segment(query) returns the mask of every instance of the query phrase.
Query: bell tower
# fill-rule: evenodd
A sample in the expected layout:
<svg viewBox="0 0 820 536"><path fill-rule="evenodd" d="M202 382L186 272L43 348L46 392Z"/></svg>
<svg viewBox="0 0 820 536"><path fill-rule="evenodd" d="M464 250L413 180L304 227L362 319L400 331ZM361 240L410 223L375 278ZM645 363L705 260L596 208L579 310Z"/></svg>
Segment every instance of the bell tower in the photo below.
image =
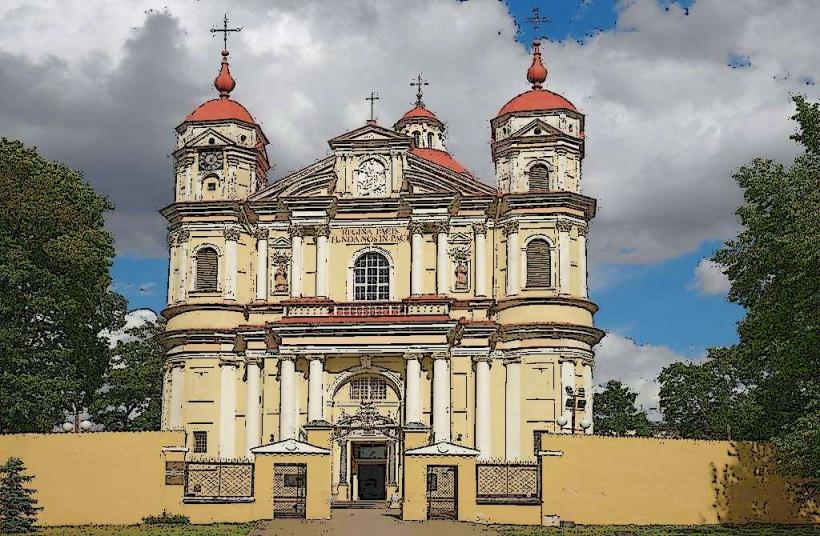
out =
<svg viewBox="0 0 820 536"><path fill-rule="evenodd" d="M269 143L262 130L245 107L229 97L236 84L230 72L228 60L229 50L223 50L220 70L213 84L220 97L209 100L198 107L177 127L177 146L174 152L176 185L175 202L230 200L244 200L265 185L270 167L266 147Z"/></svg>
<svg viewBox="0 0 820 536"><path fill-rule="evenodd" d="M500 109L496 117L491 120L492 156L495 166L497 187L501 193L515 193L561 191L580 193L581 164L584 154L584 117L571 102L558 94L543 88L548 72L542 61L539 39L533 41L533 56L532 63L527 72L527 79L532 85L532 89L517 96Z"/></svg>

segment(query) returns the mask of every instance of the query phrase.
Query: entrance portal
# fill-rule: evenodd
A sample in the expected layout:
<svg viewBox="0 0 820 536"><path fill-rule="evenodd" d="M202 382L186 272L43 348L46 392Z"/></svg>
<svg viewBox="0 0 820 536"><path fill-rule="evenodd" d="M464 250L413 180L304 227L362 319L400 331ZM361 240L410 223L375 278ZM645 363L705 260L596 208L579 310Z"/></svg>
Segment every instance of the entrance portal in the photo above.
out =
<svg viewBox="0 0 820 536"><path fill-rule="evenodd" d="M358 479L358 500L386 500L386 485L387 445L383 443L353 443L353 469Z"/></svg>

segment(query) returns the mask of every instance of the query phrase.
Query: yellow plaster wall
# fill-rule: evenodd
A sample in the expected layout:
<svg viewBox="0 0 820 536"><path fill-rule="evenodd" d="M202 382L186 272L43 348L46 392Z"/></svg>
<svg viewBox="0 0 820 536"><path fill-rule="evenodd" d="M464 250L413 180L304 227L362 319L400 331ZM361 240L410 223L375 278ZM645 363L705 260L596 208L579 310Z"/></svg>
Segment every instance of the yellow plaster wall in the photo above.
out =
<svg viewBox="0 0 820 536"><path fill-rule="evenodd" d="M558 515L563 520L583 524L703 524L726 523L804 523L812 521L790 501L785 481L774 473L770 445L717 441L667 440L648 438L614 438L598 436L568 436L544 435L541 446L548 451L562 451L562 456L543 456L542 490L544 515Z"/></svg>

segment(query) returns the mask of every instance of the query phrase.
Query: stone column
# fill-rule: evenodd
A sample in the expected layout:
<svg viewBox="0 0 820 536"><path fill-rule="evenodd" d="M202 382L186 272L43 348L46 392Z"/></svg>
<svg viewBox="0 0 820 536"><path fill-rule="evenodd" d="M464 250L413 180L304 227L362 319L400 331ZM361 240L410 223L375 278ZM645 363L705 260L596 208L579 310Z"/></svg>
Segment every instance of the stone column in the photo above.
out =
<svg viewBox="0 0 820 536"><path fill-rule="evenodd" d="M575 363L571 360L565 360L560 362L561 386L561 406L560 411L563 417L567 420L567 424L559 430L563 433L573 433L572 426L572 410L567 408L567 401L569 398L565 389L569 387L575 390ZM577 428L578 423L575 424Z"/></svg>
<svg viewBox="0 0 820 536"><path fill-rule="evenodd" d="M329 225L320 225L316 231L316 296L323 297L328 297L328 240L330 233Z"/></svg>
<svg viewBox="0 0 820 536"><path fill-rule="evenodd" d="M506 295L515 295L519 293L520 287L520 273L519 269L520 257L520 252L518 236L519 226L517 221L510 221L505 224L504 229L506 236L507 243L506 244L507 270Z"/></svg>
<svg viewBox="0 0 820 536"><path fill-rule="evenodd" d="M170 362L170 373L171 381L168 428L171 429L179 429L183 427L182 419L184 388L184 372L185 364L184 360L180 360Z"/></svg>
<svg viewBox="0 0 820 536"><path fill-rule="evenodd" d="M473 224L475 240L475 296L487 296L486 287L487 279L486 274L486 223Z"/></svg>
<svg viewBox="0 0 820 536"><path fill-rule="evenodd" d="M587 277L587 253L586 242L588 230L588 226L580 226L578 229L578 270L580 282L580 295L583 299L588 297Z"/></svg>
<svg viewBox="0 0 820 536"><path fill-rule="evenodd" d="M176 239L177 240L178 256L177 290L175 297L176 302L185 301L187 297L187 292L189 287L188 280L189 263L188 254L188 241L190 237L190 232L185 229L178 231Z"/></svg>
<svg viewBox="0 0 820 536"><path fill-rule="evenodd" d="M323 371L324 355L308 355L309 363L309 380L308 403L308 422L319 421L324 421L323 406L323 392L324 386L323 379L324 369Z"/></svg>
<svg viewBox="0 0 820 536"><path fill-rule="evenodd" d="M423 224L416 222L410 222L408 229L411 239L411 294L415 296L423 294L423 274L424 270L423 261Z"/></svg>
<svg viewBox="0 0 820 536"><path fill-rule="evenodd" d="M246 454L248 458L252 459L253 455L251 449L261 445L261 426L262 416L261 409L260 372L261 358L253 356L245 356L247 381L246 388L246 409L245 438Z"/></svg>
<svg viewBox="0 0 820 536"><path fill-rule="evenodd" d="M302 297L303 259L303 230L301 226L295 225L291 225L289 231L291 238L291 274L290 283L291 297Z"/></svg>
<svg viewBox="0 0 820 536"><path fill-rule="evenodd" d="M490 458L491 454L491 412L490 367L490 356L485 355L474 357L475 367L475 401L476 405L475 416L475 447L479 452L479 459L485 460Z"/></svg>
<svg viewBox="0 0 820 536"><path fill-rule="evenodd" d="M406 363L405 394L405 423L420 423L422 419L421 404L420 379L421 371L421 354L408 352L404 356Z"/></svg>
<svg viewBox="0 0 820 536"><path fill-rule="evenodd" d="M520 459L521 454L520 449L520 427L521 421L520 398L521 394L520 387L520 361L517 359L510 359L505 362L506 372L505 395L505 459L509 461Z"/></svg>
<svg viewBox="0 0 820 536"><path fill-rule="evenodd" d="M591 363L587 362L582 365L582 381L585 392L586 399L585 414L584 419L589 421L591 423L590 427L585 430L585 434L592 434L594 429L593 410L593 398L592 366Z"/></svg>
<svg viewBox="0 0 820 536"><path fill-rule="evenodd" d="M449 259L447 250L449 233L449 224L446 222L439 222L435 229L437 244L436 275L436 292L441 295L449 293L448 283L449 263Z"/></svg>
<svg viewBox="0 0 820 536"><path fill-rule="evenodd" d="M559 294L571 294L570 277L570 231L573 225L568 221L560 220L557 222L559 249Z"/></svg>
<svg viewBox="0 0 820 536"><path fill-rule="evenodd" d="M446 441L450 441L451 422L450 421L450 384L449 355L445 352L437 352L432 355L433 361L433 432L434 442Z"/></svg>
<svg viewBox="0 0 820 536"><path fill-rule="evenodd" d="M239 364L236 360L221 359L219 364L220 366L220 406L219 433L219 456L222 458L231 458L235 457L235 438L236 432L235 428L236 412L236 374Z"/></svg>
<svg viewBox="0 0 820 536"><path fill-rule="evenodd" d="M279 358L280 388L280 440L291 439L296 438L295 405L295 356L291 354L280 354Z"/></svg>
<svg viewBox="0 0 820 536"><path fill-rule="evenodd" d="M177 288L176 278L177 262L177 231L171 231L167 237L167 243L169 250L169 265L168 276L167 299L167 305L169 306L175 303L175 295Z"/></svg>
<svg viewBox="0 0 820 536"><path fill-rule="evenodd" d="M224 298L228 300L236 300L237 255L237 243L240 237L240 228L236 226L229 226L224 229L225 244L224 267Z"/></svg>
<svg viewBox="0 0 820 536"><path fill-rule="evenodd" d="M268 296L269 267L268 252L268 240L269 232L267 228L260 228L256 229L257 248L256 292L256 300L263 301L267 300Z"/></svg>

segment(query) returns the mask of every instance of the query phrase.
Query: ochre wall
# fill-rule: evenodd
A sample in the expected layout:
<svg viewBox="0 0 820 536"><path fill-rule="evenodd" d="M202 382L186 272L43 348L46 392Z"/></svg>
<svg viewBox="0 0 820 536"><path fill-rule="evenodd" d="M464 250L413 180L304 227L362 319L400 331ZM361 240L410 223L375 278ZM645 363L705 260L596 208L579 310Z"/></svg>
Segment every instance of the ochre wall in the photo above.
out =
<svg viewBox="0 0 820 536"><path fill-rule="evenodd" d="M615 438L599 436L571 436L543 435L542 446L545 451L561 451L561 456L542 456L542 491L544 516L559 515L561 520L584 524L705 524L728 523L805 523L813 521L790 502L785 481L773 473L771 446L764 444L717 441L665 440L650 438Z"/></svg>
<svg viewBox="0 0 820 536"><path fill-rule="evenodd" d="M181 501L183 486L165 486L163 447L184 445L184 432L142 432L137 433L26 434L12 435L0 435L0 463L12 456L21 457L29 474L34 476L31 486L37 490L36 497L43 509L38 516L41 525L87 524L127 524L139 522L143 516L160 514L165 508L171 513Z"/></svg>

